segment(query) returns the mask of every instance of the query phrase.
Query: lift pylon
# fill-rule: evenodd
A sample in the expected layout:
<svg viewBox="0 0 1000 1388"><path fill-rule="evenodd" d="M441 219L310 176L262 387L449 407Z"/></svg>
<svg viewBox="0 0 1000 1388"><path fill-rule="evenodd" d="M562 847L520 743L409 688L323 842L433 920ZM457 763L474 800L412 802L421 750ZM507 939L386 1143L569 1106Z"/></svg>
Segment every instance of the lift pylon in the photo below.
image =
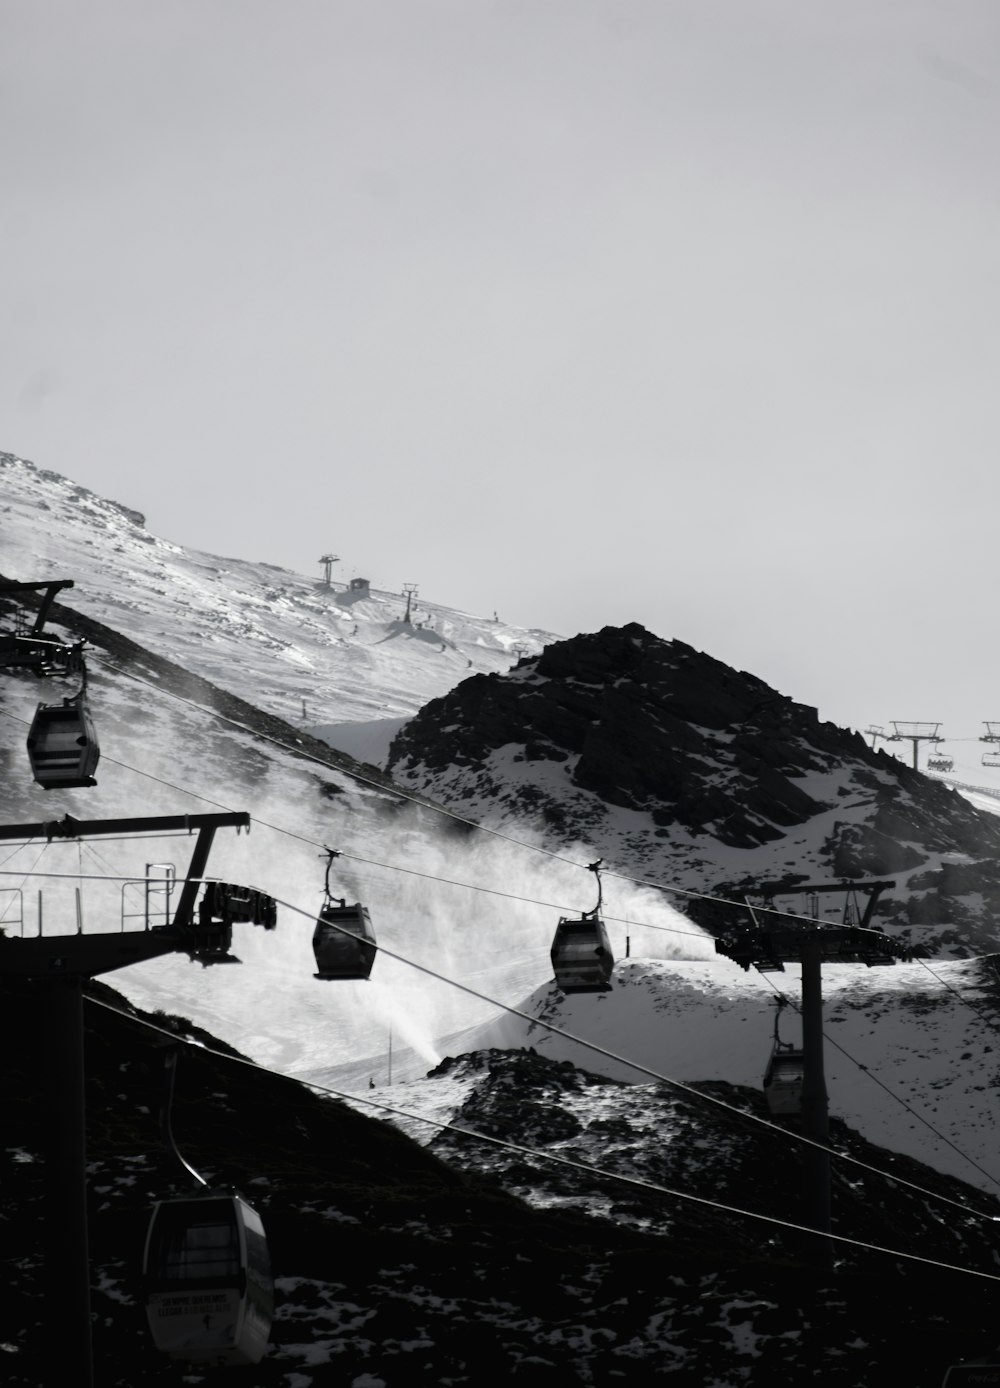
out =
<svg viewBox="0 0 1000 1388"><path fill-rule="evenodd" d="M925 741L936 743L944 740L938 731L942 724L935 722L892 722L894 732L886 738L890 741L904 740L912 742L913 770L919 769L918 760L918 751L920 742Z"/></svg>

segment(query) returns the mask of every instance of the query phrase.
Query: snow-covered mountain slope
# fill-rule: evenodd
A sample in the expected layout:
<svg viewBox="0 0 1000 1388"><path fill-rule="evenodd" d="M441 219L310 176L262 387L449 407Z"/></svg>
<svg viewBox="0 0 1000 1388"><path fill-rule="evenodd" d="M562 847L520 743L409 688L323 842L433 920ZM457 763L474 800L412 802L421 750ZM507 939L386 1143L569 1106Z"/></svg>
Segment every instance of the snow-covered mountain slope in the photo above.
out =
<svg viewBox="0 0 1000 1388"><path fill-rule="evenodd" d="M862 965L829 966L824 973L827 1086L831 1112L876 1144L900 1152L997 1196L1000 1190L995 1127L996 1096L1000 1083L1000 996L995 959L956 962L912 963L870 971ZM778 993L790 999L778 1024L782 1041L801 1045L798 968L790 965L783 975L746 973L722 957L703 960L620 959L610 993L567 997L552 983L538 989L520 1008L557 1031L511 1014L448 1039L448 1054L531 1047L538 1053L630 1085L649 1085L651 1076L612 1056L686 1084L717 1080L758 1090L770 1054ZM426 1079L405 1081L384 1094L403 1108L446 1123L456 1116L468 1097L470 1081L448 1071ZM404 1122L404 1129L420 1141L432 1140L434 1129ZM338 1072L319 1070L311 1078L337 1084Z"/></svg>
<svg viewBox="0 0 1000 1388"><path fill-rule="evenodd" d="M664 641L634 624L556 642L503 675L471 677L428 705L395 737L388 766L394 778L494 827L531 822L553 847L568 838L598 842L609 870L737 900L760 882L796 884L879 878L897 884L880 906L879 921L907 944L957 956L1000 949L1000 825L953 791L866 744L860 736L819 721L815 710L795 703L750 674L736 671L678 641ZM696 902L698 918L718 931L733 917ZM806 902L791 891L778 903L788 910L806 910Z"/></svg>
<svg viewBox="0 0 1000 1388"><path fill-rule="evenodd" d="M57 701L67 682L12 675L0 681L0 767L4 774L4 819L10 823L41 823L71 815L79 819L246 809L255 820L250 836L219 831L208 868L213 877L255 885L282 901L276 935L238 926L234 952L244 961L241 970L207 969L174 956L116 972L114 982L136 1004L182 1013L259 1060L291 1072L348 1061L386 1050L391 1029L399 1055L409 1046L412 1066L424 1069L441 1057L436 1038L491 1015L495 1009L390 957L390 950L512 1004L548 977L551 935L558 915L591 905L592 879L586 869L487 835L474 835L424 806L406 803L386 785L359 780L350 761L165 661L85 619L81 629L70 608L60 608L63 637L88 634L89 695L103 748L95 788L44 792L32 779L23 742L39 696ZM14 937L39 929L39 889L45 931L64 934L75 928L77 886L87 931L142 927L146 865L174 864L183 875L192 841L176 838L85 843L34 840L5 846L0 867L0 925ZM330 882L336 893L368 904L384 952L367 983L324 984L315 980L310 938L324 883L325 846L342 852ZM660 925L659 948L709 951L711 943L656 893L636 888L619 899L633 919Z"/></svg>
<svg viewBox="0 0 1000 1388"><path fill-rule="evenodd" d="M15 577L72 576L61 629L70 636L74 607L144 642L143 627L156 628L150 655L111 632L91 632L91 696L104 750L96 789L46 794L30 781L22 740L41 687L27 676L0 681L5 813L8 822L227 809L248 810L255 820L251 835L218 834L210 875L256 885L281 901L277 934L236 927L241 968L211 970L175 956L116 973L113 982L138 1005L184 1014L254 1057L287 1071L383 1078L391 1035L400 1077L410 1077L448 1052L527 1040L526 1023L499 1023L497 1009L391 957L397 953L506 1004L537 1010L627 1056L678 1079L758 1084L771 1028L766 988L714 953L713 941L665 895L609 877L604 908L619 961L629 932L633 958L618 965L615 991L601 999L560 999L550 991L549 947L557 917L592 908L594 882L585 865L601 856L649 876L662 869L694 884L831 865L808 855L857 809L899 786L919 809L914 774L891 759L857 756L853 765L873 779L839 794L836 745L811 749L806 796L834 800L806 828L776 825L753 847L729 844L721 865L688 826L621 804L621 784L574 789L567 803L587 813L530 823L530 803L496 774L495 796L466 758L467 719L451 729L451 760L423 788L450 798L452 772L474 786L461 811L491 817L523 845L462 828L429 808L405 804L387 783L365 784L353 766L272 717L290 698L273 696L275 650L301 649L318 662L325 644L303 634L314 593L305 579L287 608L272 600L263 637L229 629L237 608L220 578L185 590L197 562L150 537L116 505L8 459L2 474L18 484L5 494L3 571ZM846 1026L861 1063L888 1077L945 1136L970 1131L976 1161L994 1079L981 1021L950 997L946 1007L933 1001L934 985L921 965L880 971L827 970L831 1007L831 1040ZM81 886L85 929L108 929L135 928L144 888L119 878L142 879L147 864L186 863L189 839L167 841L6 845L1 869L3 927L10 936L38 929L38 887L43 886L45 930L63 934L75 929L75 888ZM333 877L336 891L370 905L383 951L369 983L325 984L314 981L310 939L327 846L344 852ZM951 1150L907 1135L920 1122L891 1102L882 1110L859 1096L864 1076L830 1057L834 1111L849 1117L866 1136L974 1181ZM430 641L398 631L376 648L367 677L385 705L411 713L416 686L430 668L385 652L435 653ZM730 828L765 822L758 779L741 766L724 730L714 730L717 753L686 786L736 770L723 789ZM901 852L925 859L905 872L943 873L962 853L942 839L935 813L913 820ZM503 774L546 773L555 803L581 756L519 758L516 745L502 755ZM986 976L937 962L963 994L989 988ZM199 678L206 671L270 713L233 705ZM68 548L40 570L26 567L55 537ZM153 553L162 593L151 595L138 555ZM527 661L503 683L538 687L537 673ZM227 635L205 645L212 612L222 610ZM560 857L535 850L556 827ZM484 662L498 658L502 642L482 646ZM655 858L673 844L684 850L676 860ZM574 1063L598 1070L601 1062L572 1053ZM41 690L46 698L64 692L59 681ZM640 747L620 765L636 770ZM957 798L931 785L942 805ZM262 565L241 569L261 583ZM87 599L91 575L101 596ZM533 1033L527 1044L552 1048Z"/></svg>
<svg viewBox="0 0 1000 1388"><path fill-rule="evenodd" d="M471 673L508 669L520 653L539 651L553 636L417 599L406 622L407 600L399 594L370 590L350 591L338 579L327 589L322 576L311 578L268 564L188 550L150 532L140 512L98 496L68 479L7 453L0 453L0 571L23 581L68 577L75 579L74 606L161 654L296 725L322 726L324 737L343 750L378 753L388 740L383 735L359 749L356 727L339 732L337 725L370 724L390 720L388 735L425 703Z"/></svg>

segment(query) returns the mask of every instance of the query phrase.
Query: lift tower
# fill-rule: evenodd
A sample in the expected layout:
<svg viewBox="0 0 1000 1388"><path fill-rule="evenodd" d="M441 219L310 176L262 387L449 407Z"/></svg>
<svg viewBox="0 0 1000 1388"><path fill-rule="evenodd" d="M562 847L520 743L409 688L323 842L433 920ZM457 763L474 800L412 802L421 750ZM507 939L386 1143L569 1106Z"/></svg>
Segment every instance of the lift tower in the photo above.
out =
<svg viewBox="0 0 1000 1388"><path fill-rule="evenodd" d="M894 732L885 739L889 741L910 741L912 745L912 763L914 771L918 769L918 751L920 742L924 740L935 744L944 740L939 734L940 723L934 722L900 722L892 721Z"/></svg>
<svg viewBox="0 0 1000 1388"><path fill-rule="evenodd" d="M833 1260L830 1234L830 1167L828 1151L828 1104L823 1061L823 1016L821 964L862 962L869 966L888 965L910 957L911 952L870 923L880 894L895 887L895 881L857 881L817 884L778 882L760 883L748 894L762 899L759 911L748 904L750 921L716 939L716 952L731 958L745 970L783 971L786 961L801 964L803 1056L802 1122L804 1135L814 1144L805 1149L805 1182L806 1223L818 1233L816 1261L827 1268ZM814 913L818 912L818 898L822 893L867 893L867 902L859 923L840 924L811 923L802 916L775 910L777 895L803 895L814 900Z"/></svg>
<svg viewBox="0 0 1000 1388"><path fill-rule="evenodd" d="M328 553L320 557L317 562L324 566L324 579L323 586L328 589L332 587L331 573L333 564L339 561L339 556Z"/></svg>
<svg viewBox="0 0 1000 1388"><path fill-rule="evenodd" d="M84 933L78 923L75 934L42 934L31 937L0 934L0 986L36 988L44 1034L44 1088L51 1110L46 1167L46 1274L50 1327L47 1352L51 1360L47 1384L66 1382L65 1364L73 1364L73 1388L93 1388L91 1340L86 1175L83 996L84 981L119 968L179 951L204 964L236 961L229 951L233 921L249 920L273 929L276 905L266 894L224 883L212 883L196 912L195 901L203 881L215 832L222 827L250 828L249 813L224 813L84 821L67 816L58 821L0 826L0 840L80 841L109 835L197 833L188 869L170 924L138 930Z"/></svg>

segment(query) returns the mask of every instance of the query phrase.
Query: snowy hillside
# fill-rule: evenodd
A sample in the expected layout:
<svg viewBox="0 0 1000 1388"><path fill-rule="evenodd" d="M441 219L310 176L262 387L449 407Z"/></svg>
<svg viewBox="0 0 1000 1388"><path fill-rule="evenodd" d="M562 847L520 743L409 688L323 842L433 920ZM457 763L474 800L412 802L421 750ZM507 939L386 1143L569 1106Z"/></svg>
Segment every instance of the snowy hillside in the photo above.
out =
<svg viewBox="0 0 1000 1388"><path fill-rule="evenodd" d="M322 729L331 743L364 760L374 761L403 720L471 672L505 671L524 652L538 652L552 634L514 627L488 617L478 617L417 598L405 623L407 601L401 594L374 590L352 592L334 571L332 588L325 588L321 564L312 578L267 564L188 550L154 534L138 512L5 452L0 454L0 571L21 579L75 578L74 606L159 653L290 722ZM378 726L388 719L388 736Z"/></svg>
<svg viewBox="0 0 1000 1388"><path fill-rule="evenodd" d="M311 679L337 680L336 660L367 659L335 714L358 722L371 700L406 717L444 669L461 678L460 656L506 669L518 634L435 608L427 620L466 625L452 647L393 625L390 599L380 597L346 629L310 581L279 573L270 597L266 566L194 557L152 537L119 507L7 458L2 571L17 577L72 576L78 586L63 595L67 611L86 612L156 651L146 656L109 635L92 638L91 693L104 751L95 790L45 793L30 780L22 740L40 689L29 677L0 683L5 810L8 822L226 809L249 810L255 822L249 837L220 832L210 866L212 875L261 887L281 901L276 935L237 926L238 969L208 969L176 956L121 971L113 982L137 1004L183 1014L256 1058L286 1071L344 1078L359 1089L385 1078L390 1043L395 1049L395 1080L411 1080L448 1053L496 1044L528 1045L601 1072L606 1063L515 1019L502 1021L497 1007L416 971L403 960L415 961L504 1004L519 1006L675 1079L758 1085L769 1042L772 1004L765 983L715 955L713 942L663 894L611 879L605 909L619 963L611 995L565 1000L552 989L548 952L557 916L593 907L593 881L585 863L618 852L636 813L588 792L594 812L576 833L560 833L561 859L535 850L539 833L504 804L505 829L525 846L463 829L431 809L404 803L390 786L366 784L348 762L311 745L301 729L244 710L233 723L220 718L224 698L197 677L206 673L267 710L290 709ZM939 962L873 971L828 969L829 1036L915 1108L916 1116L880 1098L868 1075L830 1049L832 1109L870 1138L982 1185L970 1158L992 1172L989 1138L996 1075L986 1023L964 1003L994 1012L993 984L985 965ZM74 889L81 886L85 929L117 930L136 921L144 886L122 887L121 877L142 878L146 864L185 863L189 840L142 843L9 845L3 862L2 926L10 936L38 929L38 888L44 887L44 928L58 934L75 928ZM369 904L384 951L369 982L331 985L315 982L309 936L321 896L325 847L343 851L333 878L337 892ZM400 1090L408 1104L435 1103L433 1081ZM794 835L769 840L775 863L795 861ZM941 871L946 849L917 843ZM775 981L794 997L794 970ZM47 553L41 572L30 557Z"/></svg>

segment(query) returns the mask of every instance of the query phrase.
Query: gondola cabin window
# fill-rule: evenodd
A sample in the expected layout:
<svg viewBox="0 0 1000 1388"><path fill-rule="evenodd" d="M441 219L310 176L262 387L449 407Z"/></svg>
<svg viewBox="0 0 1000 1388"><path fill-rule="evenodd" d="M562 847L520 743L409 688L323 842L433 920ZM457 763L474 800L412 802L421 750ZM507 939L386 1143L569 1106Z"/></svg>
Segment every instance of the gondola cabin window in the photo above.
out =
<svg viewBox="0 0 1000 1388"><path fill-rule="evenodd" d="M219 1222L177 1223L170 1231L169 1240L164 1243L161 1272L164 1278L171 1280L238 1277L240 1268L239 1242L235 1221L230 1219Z"/></svg>

